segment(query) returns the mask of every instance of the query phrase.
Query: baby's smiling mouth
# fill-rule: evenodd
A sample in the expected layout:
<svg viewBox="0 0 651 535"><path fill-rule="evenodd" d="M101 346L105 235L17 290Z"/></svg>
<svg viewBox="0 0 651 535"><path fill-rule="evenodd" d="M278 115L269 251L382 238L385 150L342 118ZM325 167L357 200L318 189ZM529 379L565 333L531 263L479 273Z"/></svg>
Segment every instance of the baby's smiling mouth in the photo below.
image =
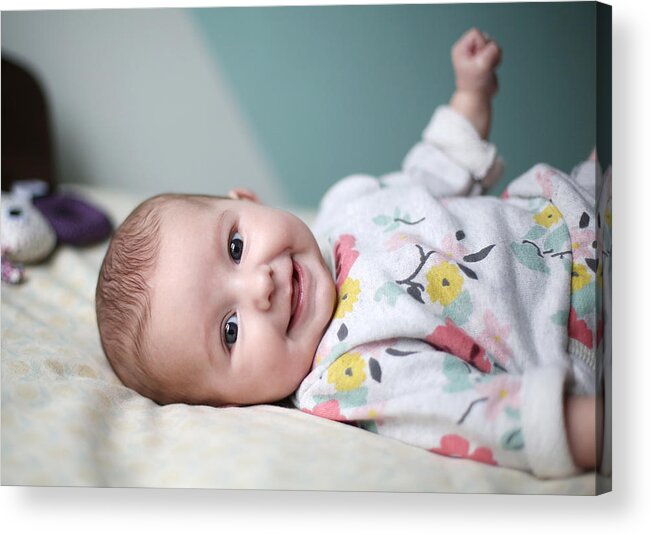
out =
<svg viewBox="0 0 651 535"><path fill-rule="evenodd" d="M290 318L288 326L288 331L291 329L297 317L296 313L302 300L303 294L303 287L302 282L301 269L296 262L293 261L293 266L291 282L292 286ZM298 315L300 317L300 310Z"/></svg>

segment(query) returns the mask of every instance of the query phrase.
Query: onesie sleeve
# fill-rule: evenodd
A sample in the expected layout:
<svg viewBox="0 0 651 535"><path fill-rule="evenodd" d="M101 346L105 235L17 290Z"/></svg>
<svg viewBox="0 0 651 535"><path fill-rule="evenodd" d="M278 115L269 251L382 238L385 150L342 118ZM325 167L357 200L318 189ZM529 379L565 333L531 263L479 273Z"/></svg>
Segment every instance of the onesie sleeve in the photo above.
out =
<svg viewBox="0 0 651 535"><path fill-rule="evenodd" d="M498 157L496 146L482 139L468 120L449 106L442 106L437 109L423 133L421 141L412 148L403 161L402 172L387 175L382 179L385 185L403 186L412 183L418 183L426 187L433 196L437 197L471 195L479 194L499 180L503 171L503 160Z"/></svg>
<svg viewBox="0 0 651 535"><path fill-rule="evenodd" d="M360 427L425 449L433 453L529 471L541 478L563 477L578 473L570 454L564 429L563 410L563 388L567 371L560 367L528 371L523 375L509 373L494 363L487 353L476 344L467 344L463 333L450 324L438 333L432 343L450 346L437 349L421 340L397 339L368 344L349 350L330 362L316 367L295 395L295 403L305 412L335 420L352 423ZM452 348L458 355L450 353Z"/></svg>
<svg viewBox="0 0 651 535"><path fill-rule="evenodd" d="M401 171L387 174L377 178L367 174L354 174L346 177L332 185L321 199L318 214L312 229L317 233L327 229L335 214L341 212L342 207L354 200L374 193L379 189L389 187L406 188L414 186L422 186L434 197L477 195L498 181L503 171L503 163L494 145L482 139L468 120L448 106L441 106L436 110L422 135L422 140L411 149L403 161Z"/></svg>
<svg viewBox="0 0 651 535"><path fill-rule="evenodd" d="M564 389L566 374L566 368L549 366L528 370L523 377L522 392L523 417L522 422L523 435L528 442L526 450L527 459L533 473L542 477L565 477L579 472L573 462L567 440L564 422Z"/></svg>

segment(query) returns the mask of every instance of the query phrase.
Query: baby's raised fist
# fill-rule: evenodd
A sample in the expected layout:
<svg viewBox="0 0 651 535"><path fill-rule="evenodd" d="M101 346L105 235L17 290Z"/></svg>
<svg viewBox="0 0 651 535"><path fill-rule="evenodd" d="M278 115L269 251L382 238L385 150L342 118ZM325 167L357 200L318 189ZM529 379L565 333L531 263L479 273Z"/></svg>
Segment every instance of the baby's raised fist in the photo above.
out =
<svg viewBox="0 0 651 535"><path fill-rule="evenodd" d="M451 54L457 89L465 92L482 93L490 98L498 91L497 77L494 71L501 61L501 50L497 43L476 28L471 28L453 45Z"/></svg>

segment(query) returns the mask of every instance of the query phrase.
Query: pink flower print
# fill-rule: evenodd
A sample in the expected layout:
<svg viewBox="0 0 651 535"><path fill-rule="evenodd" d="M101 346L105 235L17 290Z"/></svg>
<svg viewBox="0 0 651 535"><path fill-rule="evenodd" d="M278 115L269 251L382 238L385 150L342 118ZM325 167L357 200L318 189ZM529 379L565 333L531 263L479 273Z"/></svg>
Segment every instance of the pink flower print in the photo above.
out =
<svg viewBox="0 0 651 535"><path fill-rule="evenodd" d="M581 259L588 258L595 258L595 248L592 246L595 241L595 234L594 230L588 228L582 229L575 227L570 231L572 252L573 258L575 262Z"/></svg>
<svg viewBox="0 0 651 535"><path fill-rule="evenodd" d="M492 311L486 310L483 316L484 325L484 329L477 339L483 346L501 365L505 366L512 356L512 352L506 341L510 333L511 329L511 325L500 325Z"/></svg>
<svg viewBox="0 0 651 535"><path fill-rule="evenodd" d="M548 169L544 169L536 171L535 178L537 182L541 188L542 192L542 196L548 199L552 198L554 191L553 184L550 178L556 174L553 170L546 168Z"/></svg>
<svg viewBox="0 0 651 535"><path fill-rule="evenodd" d="M521 382L519 378L510 376L506 374L501 374L487 382L483 382L476 384L475 389L479 394L487 397L485 409L485 415L488 420L494 420L505 407L509 407L517 410L521 405L520 392Z"/></svg>
<svg viewBox="0 0 651 535"><path fill-rule="evenodd" d="M363 354L367 357L379 358L385 349L389 348L397 342L399 338L392 338L390 339L386 339L376 342L370 342L356 347L355 350Z"/></svg>
<svg viewBox="0 0 651 535"><path fill-rule="evenodd" d="M323 337L321 341L317 347L313 360L312 365L312 369L316 368L322 362L324 358L330 356L332 348L331 344L327 337Z"/></svg>
<svg viewBox="0 0 651 535"><path fill-rule="evenodd" d="M458 261L462 261L463 257L467 255L467 250L465 246L456 238L456 233L454 234L449 234L444 237L442 243L443 250L441 252L447 256L451 259Z"/></svg>
<svg viewBox="0 0 651 535"><path fill-rule="evenodd" d="M503 199L508 199L510 196L508 189L505 189L500 196Z"/></svg>
<svg viewBox="0 0 651 535"><path fill-rule="evenodd" d="M450 319L446 317L446 325L437 327L431 334L426 337L426 341L436 348L440 350L456 356L471 364L481 371L486 373L490 373L492 366L490 360L487 358L485 349L480 345L469 335L464 330L460 328Z"/></svg>
<svg viewBox="0 0 651 535"><path fill-rule="evenodd" d="M318 404L311 410L304 408L300 410L305 413L328 419L345 422L349 420L341 414L339 402L340 401L332 399Z"/></svg>
<svg viewBox="0 0 651 535"><path fill-rule="evenodd" d="M401 232L396 232L387 240L386 240L384 245L386 250L390 252L396 251L406 245L417 244L419 241L418 237L412 234Z"/></svg>
<svg viewBox="0 0 651 535"><path fill-rule="evenodd" d="M497 462L494 460L492 451L488 448L484 447L478 447L471 454L469 441L459 435L453 434L449 434L442 437L440 443L439 447L432 448L428 451L452 457L469 459L491 465L497 465Z"/></svg>
<svg viewBox="0 0 651 535"><path fill-rule="evenodd" d="M571 306L568 321L568 336L573 339L577 340L590 349L593 347L593 334L584 320L579 320L575 309Z"/></svg>
<svg viewBox="0 0 651 535"><path fill-rule="evenodd" d="M360 254L354 247L357 239L351 235L341 235L334 245L334 250L336 273L336 282L337 290L340 290L342 284L347 278L352 266Z"/></svg>

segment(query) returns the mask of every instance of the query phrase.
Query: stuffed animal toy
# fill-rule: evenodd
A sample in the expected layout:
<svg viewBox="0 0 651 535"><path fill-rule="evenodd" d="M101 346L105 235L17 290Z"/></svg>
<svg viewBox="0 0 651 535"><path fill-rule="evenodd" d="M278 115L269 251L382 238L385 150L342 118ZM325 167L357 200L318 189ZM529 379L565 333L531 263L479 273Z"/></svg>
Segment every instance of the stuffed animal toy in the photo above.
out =
<svg viewBox="0 0 651 535"><path fill-rule="evenodd" d="M47 184L36 180L15 182L11 193L2 193L0 205L1 215L1 234L2 280L12 284L22 282L25 277L24 264L33 264L45 260L52 252L58 243L81 246L98 242L108 237L112 230L112 224L106 215L90 204L78 198L65 194L51 195L47 194Z"/></svg>

